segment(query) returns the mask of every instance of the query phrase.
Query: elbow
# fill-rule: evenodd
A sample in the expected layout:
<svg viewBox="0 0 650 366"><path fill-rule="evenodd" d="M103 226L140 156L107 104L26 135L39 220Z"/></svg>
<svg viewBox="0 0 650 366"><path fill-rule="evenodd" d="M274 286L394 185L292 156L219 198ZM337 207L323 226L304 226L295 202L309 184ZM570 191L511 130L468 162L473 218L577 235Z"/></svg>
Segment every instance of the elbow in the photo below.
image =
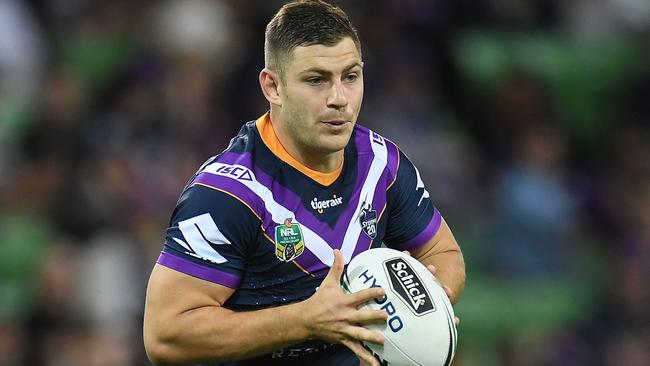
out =
<svg viewBox="0 0 650 366"><path fill-rule="evenodd" d="M172 344L164 339L164 338L148 329L146 322L145 323L143 335L144 346L147 357L152 364L156 366L172 366L184 364L184 360L179 359L175 353Z"/></svg>
<svg viewBox="0 0 650 366"><path fill-rule="evenodd" d="M172 345L168 343L160 341L145 341L145 350L147 357L153 366L177 366L186 365L193 360L180 355L177 349Z"/></svg>
<svg viewBox="0 0 650 366"><path fill-rule="evenodd" d="M162 341L153 339L150 337L145 336L144 341L144 345L146 354L149 360L153 365L158 366L171 366L179 364L173 359L170 349L169 345Z"/></svg>
<svg viewBox="0 0 650 366"><path fill-rule="evenodd" d="M190 364L196 364L206 362L212 363L226 361L225 357L214 349L210 349L210 353L199 352L195 349L188 345L182 345L177 343L175 337L167 335L163 335L148 331L145 323L143 338L144 340L144 346L147 357L151 363L156 366L178 366Z"/></svg>

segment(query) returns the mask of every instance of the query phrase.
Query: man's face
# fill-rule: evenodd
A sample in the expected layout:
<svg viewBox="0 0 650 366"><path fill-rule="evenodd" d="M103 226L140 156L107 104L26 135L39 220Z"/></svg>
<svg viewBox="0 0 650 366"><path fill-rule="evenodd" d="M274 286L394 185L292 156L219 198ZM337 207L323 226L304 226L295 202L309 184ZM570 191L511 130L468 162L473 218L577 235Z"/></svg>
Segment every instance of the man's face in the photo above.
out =
<svg viewBox="0 0 650 366"><path fill-rule="evenodd" d="M283 133L298 151L320 154L327 154L343 150L348 142L359 113L363 95L362 62L358 51L351 38L345 38L333 46L315 45L295 48L286 66L282 85L279 89L282 104L281 113Z"/></svg>

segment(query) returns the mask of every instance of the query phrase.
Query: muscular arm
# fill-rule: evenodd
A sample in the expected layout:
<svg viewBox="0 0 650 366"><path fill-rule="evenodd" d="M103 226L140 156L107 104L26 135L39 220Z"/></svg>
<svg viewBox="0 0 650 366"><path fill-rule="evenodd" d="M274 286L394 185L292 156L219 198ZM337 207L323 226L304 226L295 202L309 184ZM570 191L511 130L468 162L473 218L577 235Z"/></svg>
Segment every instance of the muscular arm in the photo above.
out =
<svg viewBox="0 0 650 366"><path fill-rule="evenodd" d="M242 313L236 313L221 306L233 294L233 289L198 279L157 264L150 277L145 308L144 333L145 348L152 361L159 365L199 362L207 360L236 359L252 357L307 339L309 334L305 326L297 321L294 312L299 313L299 303L271 309Z"/></svg>
<svg viewBox="0 0 650 366"><path fill-rule="evenodd" d="M356 324L372 321L385 321L386 315L384 311L360 311L356 309L359 304L373 298L383 296L383 291L368 291L351 294L343 294L338 283L343 267L341 253L336 253L338 260L315 294L303 302L249 312L234 312L221 306L235 290L186 275L158 264L154 267L148 286L144 320L144 345L149 357L156 365L171 365L243 359L257 356L311 338L319 338L327 341L345 344L364 359L372 363L372 357L357 341L364 340L382 344L383 338L380 334L364 329Z"/></svg>
<svg viewBox="0 0 650 366"><path fill-rule="evenodd" d="M411 255L416 258L422 263L426 265L434 265L436 268L436 276L440 283L449 287L452 291L451 302L456 303L460 297L464 288L465 282L465 263L460 249L450 229L447 224L443 219L440 227L436 235L421 247L416 250L412 251Z"/></svg>

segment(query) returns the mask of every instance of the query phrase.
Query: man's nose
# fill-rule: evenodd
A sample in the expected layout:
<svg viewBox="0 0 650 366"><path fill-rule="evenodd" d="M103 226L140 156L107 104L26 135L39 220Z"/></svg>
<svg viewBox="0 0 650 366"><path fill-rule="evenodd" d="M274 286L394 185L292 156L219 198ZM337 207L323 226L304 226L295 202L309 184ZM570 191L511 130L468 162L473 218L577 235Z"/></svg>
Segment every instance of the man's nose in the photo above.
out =
<svg viewBox="0 0 650 366"><path fill-rule="evenodd" d="M342 109L346 107L348 103L347 97L345 91L344 85L340 82L333 82L327 102L328 107L336 109Z"/></svg>

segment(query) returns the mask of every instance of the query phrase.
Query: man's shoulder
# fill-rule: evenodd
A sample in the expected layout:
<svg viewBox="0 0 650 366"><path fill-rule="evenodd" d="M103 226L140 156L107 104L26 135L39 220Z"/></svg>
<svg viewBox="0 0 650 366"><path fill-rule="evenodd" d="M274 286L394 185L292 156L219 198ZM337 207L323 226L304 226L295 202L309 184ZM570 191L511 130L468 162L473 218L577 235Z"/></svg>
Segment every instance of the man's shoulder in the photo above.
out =
<svg viewBox="0 0 650 366"><path fill-rule="evenodd" d="M221 154L217 155L218 156L224 153L239 153L250 152L253 150L255 143L258 139L256 138L257 130L255 126L255 121L249 121L244 123L238 133L230 140L229 144L226 148Z"/></svg>
<svg viewBox="0 0 650 366"><path fill-rule="evenodd" d="M372 159L376 159L384 164L388 170L390 176L395 176L399 164L400 156L400 151L396 144L379 133L360 124L356 124L352 138L355 150L360 159L368 158Z"/></svg>
<svg viewBox="0 0 650 366"><path fill-rule="evenodd" d="M353 141L356 147L359 152L369 152L376 151L376 146L385 146L394 149L398 148L396 144L378 132L360 124L356 124L354 128Z"/></svg>
<svg viewBox="0 0 650 366"><path fill-rule="evenodd" d="M237 200L249 208L258 218L265 216L267 200L275 198L268 192L275 192L274 187L278 186L278 177L282 177L282 163L265 144L256 125L256 121L251 121L244 124L237 135L231 141L228 147L220 153L207 160L198 170L189 182L187 188L198 185L225 193L224 199Z"/></svg>
<svg viewBox="0 0 650 366"><path fill-rule="evenodd" d="M238 166L250 169L254 167L257 154L255 153L261 148L262 142L256 127L255 121L250 121L243 124L237 135L232 138L227 146L224 150L208 159L198 170L198 173L205 171L208 166L216 164Z"/></svg>

